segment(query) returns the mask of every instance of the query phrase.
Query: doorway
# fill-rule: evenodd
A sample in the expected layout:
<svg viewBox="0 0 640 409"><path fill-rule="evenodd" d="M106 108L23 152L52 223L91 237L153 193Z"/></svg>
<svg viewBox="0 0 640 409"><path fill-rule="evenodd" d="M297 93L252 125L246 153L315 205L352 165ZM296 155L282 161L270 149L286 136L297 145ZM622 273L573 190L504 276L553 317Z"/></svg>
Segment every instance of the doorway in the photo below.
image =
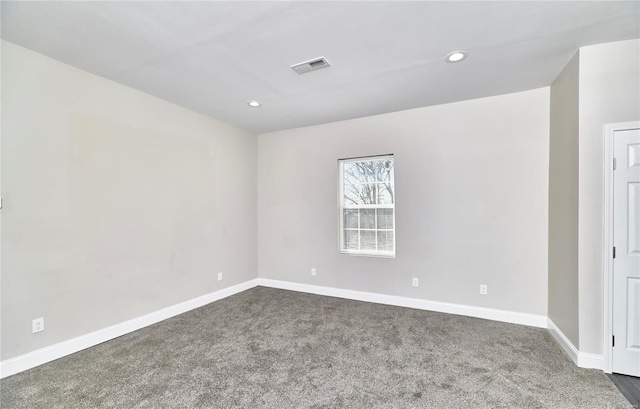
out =
<svg viewBox="0 0 640 409"><path fill-rule="evenodd" d="M604 245L605 329L605 372L622 374L640 377L640 122L605 125L605 204Z"/></svg>

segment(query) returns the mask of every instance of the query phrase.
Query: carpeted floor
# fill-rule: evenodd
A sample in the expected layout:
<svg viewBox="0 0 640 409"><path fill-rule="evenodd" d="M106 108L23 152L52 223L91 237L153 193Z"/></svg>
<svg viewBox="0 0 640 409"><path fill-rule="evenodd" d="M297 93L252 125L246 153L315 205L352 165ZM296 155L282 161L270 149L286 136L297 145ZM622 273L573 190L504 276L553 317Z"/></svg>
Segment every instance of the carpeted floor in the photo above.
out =
<svg viewBox="0 0 640 409"><path fill-rule="evenodd" d="M2 408L119 408L432 408L632 408L602 371L577 368L557 345L546 330L465 317L258 287L78 353L2 380L0 384Z"/></svg>

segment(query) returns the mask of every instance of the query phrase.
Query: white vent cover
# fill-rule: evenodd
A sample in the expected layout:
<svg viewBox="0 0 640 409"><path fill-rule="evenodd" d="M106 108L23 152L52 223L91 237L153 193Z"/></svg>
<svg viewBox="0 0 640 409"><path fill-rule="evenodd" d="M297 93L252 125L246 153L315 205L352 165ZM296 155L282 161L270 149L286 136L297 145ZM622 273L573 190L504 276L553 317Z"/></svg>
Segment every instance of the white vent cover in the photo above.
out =
<svg viewBox="0 0 640 409"><path fill-rule="evenodd" d="M330 66L330 63L323 57L318 57L318 58L292 65L291 68L299 74L305 73Z"/></svg>

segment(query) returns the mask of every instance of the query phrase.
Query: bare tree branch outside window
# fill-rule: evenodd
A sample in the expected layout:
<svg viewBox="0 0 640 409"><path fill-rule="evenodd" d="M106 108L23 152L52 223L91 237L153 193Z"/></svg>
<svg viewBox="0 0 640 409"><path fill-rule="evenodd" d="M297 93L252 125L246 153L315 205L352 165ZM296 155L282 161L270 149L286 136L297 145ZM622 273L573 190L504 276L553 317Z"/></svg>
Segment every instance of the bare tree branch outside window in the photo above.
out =
<svg viewBox="0 0 640 409"><path fill-rule="evenodd" d="M376 204L383 203L388 200L390 203L394 203L394 194L392 183L393 161L389 159L384 160L356 162L344 165L344 196L345 204L351 204L355 205L364 204Z"/></svg>

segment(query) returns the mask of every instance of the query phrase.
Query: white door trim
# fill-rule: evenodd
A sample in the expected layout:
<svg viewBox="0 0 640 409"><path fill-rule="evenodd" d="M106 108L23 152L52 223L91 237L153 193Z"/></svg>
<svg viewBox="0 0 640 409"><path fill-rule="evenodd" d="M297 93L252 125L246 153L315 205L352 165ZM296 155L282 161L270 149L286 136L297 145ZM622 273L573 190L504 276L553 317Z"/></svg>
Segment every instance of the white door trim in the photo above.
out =
<svg viewBox="0 0 640 409"><path fill-rule="evenodd" d="M604 367L603 369L605 373L612 373L612 353L613 349L612 342L613 308L613 260L612 256L613 244L613 201L614 197L613 186L613 177L614 133L617 131L640 129L640 121L634 121L632 122L605 124L604 130L603 181L604 181L603 204L603 281L604 292L603 296L604 312L603 316L604 330L603 353L604 351Z"/></svg>

